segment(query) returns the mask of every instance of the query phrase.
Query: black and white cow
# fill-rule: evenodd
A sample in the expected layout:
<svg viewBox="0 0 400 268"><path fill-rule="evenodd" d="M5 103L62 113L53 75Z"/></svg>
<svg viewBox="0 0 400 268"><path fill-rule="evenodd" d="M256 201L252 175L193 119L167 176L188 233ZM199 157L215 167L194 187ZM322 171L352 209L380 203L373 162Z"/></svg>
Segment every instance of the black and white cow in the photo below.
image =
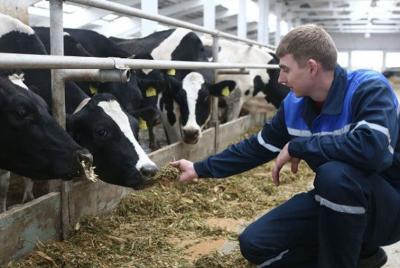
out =
<svg viewBox="0 0 400 268"><path fill-rule="evenodd" d="M68 179L79 176L83 173L81 161L85 161L90 164L92 160L90 153L75 142L57 123L52 117L49 112L46 104L43 99L28 89L19 75L0 71L0 120L2 127L0 134L0 181L0 212L6 210L6 196L10 177L9 170L23 176L28 176L33 179L55 179L57 178Z"/></svg>
<svg viewBox="0 0 400 268"><path fill-rule="evenodd" d="M265 95L266 100L278 108L281 102L289 92L289 88L283 85L278 83L279 69L268 69L266 72L265 69L248 69L249 74L221 74L217 76L216 80L221 81L229 79L236 81L236 88L229 96L223 97L226 107L226 121L230 121L238 117L243 104L258 93L261 92ZM279 64L279 60L272 50L261 48L227 40L220 40L219 44L218 61L224 63L235 63L272 64ZM202 40L206 47L209 52L213 41L207 37L203 37Z"/></svg>
<svg viewBox="0 0 400 268"><path fill-rule="evenodd" d="M135 188L149 181L149 177L154 176L158 168L148 157L138 143L134 134L137 133L138 126L137 121L123 110L116 99L111 94L99 94L90 99L75 83L66 83L66 110L69 115L67 119L67 129L70 129L73 136L80 144L92 151L94 164L99 178L110 183ZM28 53L43 54L47 53L42 43L31 28L17 20L3 15L0 19L0 25L8 25L9 27L3 30L4 34L0 39L0 52ZM41 70L25 70L25 82L48 103L51 104L50 72ZM32 47L37 48L32 51Z"/></svg>
<svg viewBox="0 0 400 268"><path fill-rule="evenodd" d="M107 82L103 83L97 82L83 82L77 83L87 94L92 95L99 93L110 93L115 96L120 104L128 113L141 120L144 120L149 128L150 142L150 148L154 149L158 148L151 128L159 121L160 114L157 105L158 94L165 87L164 83L164 79L159 70L155 70L144 74L142 70L132 72L129 82L125 83ZM65 29L64 40L64 49L65 55L73 56L114 57L123 57L127 58L129 54L121 49L113 42L104 36L94 31L81 29ZM49 27L34 27L35 32L43 42L47 50L50 50ZM148 55L142 55L141 58L148 58Z"/></svg>
<svg viewBox="0 0 400 268"><path fill-rule="evenodd" d="M235 86L235 82L231 80L221 82L214 84L214 71L210 69L186 70L179 70L171 69L165 71L167 75L167 90L163 93L159 103L160 110L162 111L162 118L170 143L183 139L184 142L192 144L196 143L201 136L202 130L209 118L210 112L211 96L221 96L222 92L231 91ZM114 39L122 49L133 55L150 54L152 59L159 60L200 61L208 62L205 52L204 47L199 37L193 32L189 30L178 28L154 33L146 37L142 38L126 40Z"/></svg>

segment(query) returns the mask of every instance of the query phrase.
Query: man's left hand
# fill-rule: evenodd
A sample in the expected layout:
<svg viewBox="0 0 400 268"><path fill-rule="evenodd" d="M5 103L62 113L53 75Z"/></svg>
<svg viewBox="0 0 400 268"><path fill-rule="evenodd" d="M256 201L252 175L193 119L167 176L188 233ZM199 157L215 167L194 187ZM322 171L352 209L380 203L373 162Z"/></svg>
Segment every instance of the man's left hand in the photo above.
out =
<svg viewBox="0 0 400 268"><path fill-rule="evenodd" d="M288 151L289 143L287 143L280 152L276 159L275 165L274 166L272 170L272 176L274 184L277 186L279 185L279 174L281 169L286 163L290 161L291 163L291 170L293 173L297 173L300 160L301 159L295 158L290 156Z"/></svg>

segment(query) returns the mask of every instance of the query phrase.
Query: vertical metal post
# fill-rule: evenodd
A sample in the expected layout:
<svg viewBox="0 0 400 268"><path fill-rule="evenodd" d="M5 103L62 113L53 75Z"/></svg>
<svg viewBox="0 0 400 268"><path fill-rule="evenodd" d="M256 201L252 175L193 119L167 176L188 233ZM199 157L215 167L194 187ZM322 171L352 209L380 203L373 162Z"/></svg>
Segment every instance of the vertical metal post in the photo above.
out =
<svg viewBox="0 0 400 268"><path fill-rule="evenodd" d="M385 51L387 50L383 51L383 57L381 71L383 72L386 68L386 66L387 62L386 64L387 51Z"/></svg>
<svg viewBox="0 0 400 268"><path fill-rule="evenodd" d="M209 29L215 29L216 27L215 7L215 0L203 0L203 13L204 11L203 18L203 26Z"/></svg>
<svg viewBox="0 0 400 268"><path fill-rule="evenodd" d="M246 11L247 13L246 6L246 0L239 0L239 8L238 21L237 23L238 27L238 31L237 33L239 37L243 38L247 38L247 20Z"/></svg>
<svg viewBox="0 0 400 268"><path fill-rule="evenodd" d="M50 43L51 47L50 51L52 55L64 55L63 30L63 0L50 0ZM62 80L61 70L53 69L51 71L52 99L52 113L58 123L65 129L65 86L63 78ZM67 237L70 223L69 198L70 184L67 182L63 182L57 181L57 182L49 184L49 191L58 191L61 187L61 238L64 239Z"/></svg>
<svg viewBox="0 0 400 268"><path fill-rule="evenodd" d="M278 2L276 2L275 6L276 22L275 39L275 46L278 46L281 38L281 24L282 16L281 12L282 12L281 8L281 4Z"/></svg>
<svg viewBox="0 0 400 268"><path fill-rule="evenodd" d="M269 13L269 7L270 1L268 0L260 0L258 1L259 9L259 20L257 28L257 34L258 42L263 43L269 43L269 19L268 21Z"/></svg>
<svg viewBox="0 0 400 268"><path fill-rule="evenodd" d="M157 30L158 22L150 20L145 19L141 19L141 34L142 36L146 36L156 31ZM158 13L158 0L141 0L141 9L146 12L153 15L157 15Z"/></svg>
<svg viewBox="0 0 400 268"><path fill-rule="evenodd" d="M212 121L214 125L215 129L214 149L214 153L217 153L219 148L219 129L218 108L218 97L213 97L212 100ZM217 36L213 36L212 50L213 58L213 62L218 62L219 42L219 37ZM215 68L214 72L214 76L216 80L217 73L217 70Z"/></svg>

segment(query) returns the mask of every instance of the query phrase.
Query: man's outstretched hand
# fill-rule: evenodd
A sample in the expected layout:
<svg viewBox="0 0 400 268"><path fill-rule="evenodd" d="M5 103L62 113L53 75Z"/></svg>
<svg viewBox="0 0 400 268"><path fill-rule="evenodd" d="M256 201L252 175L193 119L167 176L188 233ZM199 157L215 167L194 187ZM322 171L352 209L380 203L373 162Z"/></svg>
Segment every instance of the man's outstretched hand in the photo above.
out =
<svg viewBox="0 0 400 268"><path fill-rule="evenodd" d="M300 160L301 159L295 158L290 156L289 153L288 148L289 144L288 142L280 152L276 159L276 161L274 166L272 170L272 176L274 184L278 186L280 182L279 179L279 174L281 169L286 163L290 161L291 163L291 170L293 173L297 173Z"/></svg>
<svg viewBox="0 0 400 268"><path fill-rule="evenodd" d="M194 181L198 178L198 174L196 172L194 168L193 162L189 161L185 159L181 159L176 161L170 162L170 165L174 167L179 169L181 173L179 179L179 181L183 182L187 182Z"/></svg>

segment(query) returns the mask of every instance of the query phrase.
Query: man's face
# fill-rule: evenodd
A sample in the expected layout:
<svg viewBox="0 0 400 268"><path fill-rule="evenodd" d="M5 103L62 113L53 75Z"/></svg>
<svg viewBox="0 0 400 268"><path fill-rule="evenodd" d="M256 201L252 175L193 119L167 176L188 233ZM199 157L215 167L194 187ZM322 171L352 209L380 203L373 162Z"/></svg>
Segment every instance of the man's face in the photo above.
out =
<svg viewBox="0 0 400 268"><path fill-rule="evenodd" d="M311 89L311 81L312 81L310 72L307 63L303 66L299 66L299 65L291 54L288 54L280 58L280 73L279 77L278 82L287 86L294 92L297 97L309 96Z"/></svg>

